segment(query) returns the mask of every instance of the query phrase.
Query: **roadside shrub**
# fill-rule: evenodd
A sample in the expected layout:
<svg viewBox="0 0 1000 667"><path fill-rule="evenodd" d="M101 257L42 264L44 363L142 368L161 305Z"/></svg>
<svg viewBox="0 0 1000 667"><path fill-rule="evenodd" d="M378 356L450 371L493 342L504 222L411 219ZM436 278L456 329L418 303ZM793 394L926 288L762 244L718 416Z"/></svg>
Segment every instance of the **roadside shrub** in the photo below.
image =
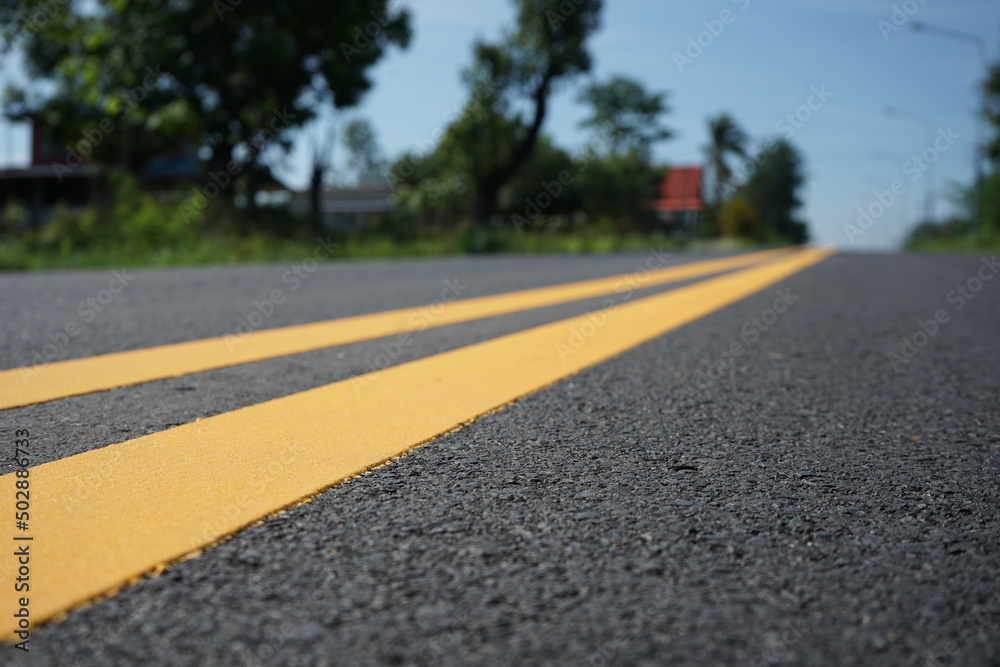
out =
<svg viewBox="0 0 1000 667"><path fill-rule="evenodd" d="M722 206L719 216L720 227L722 235L728 237L751 238L760 238L762 231L761 220L755 208L745 197L739 196L732 198Z"/></svg>

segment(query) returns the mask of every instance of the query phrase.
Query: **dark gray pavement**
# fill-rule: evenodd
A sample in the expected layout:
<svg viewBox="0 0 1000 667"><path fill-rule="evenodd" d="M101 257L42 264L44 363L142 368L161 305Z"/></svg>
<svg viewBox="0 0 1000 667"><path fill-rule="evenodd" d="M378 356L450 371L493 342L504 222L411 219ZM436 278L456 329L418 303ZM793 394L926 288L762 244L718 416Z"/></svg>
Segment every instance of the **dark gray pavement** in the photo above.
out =
<svg viewBox="0 0 1000 667"><path fill-rule="evenodd" d="M240 533L219 547L33 634L29 659L0 647L0 662L47 665L621 664L998 665L1000 656L1000 276L966 297L950 292L982 270L979 256L838 255L776 285L799 297L790 310L767 325L772 288L535 394L288 512ZM382 351L376 341L0 413L1 432L28 427L47 458L63 456L356 374ZM434 301L448 278L469 285L470 296L640 269L648 255L570 258L504 258L323 265L265 325L275 326ZM67 358L225 333L280 281L288 266L136 272L134 281L66 348ZM16 366L111 276L106 272L0 276L4 367ZM586 303L425 331L395 361L401 362L571 315ZM949 317L929 336L921 331L940 309ZM737 340L746 350L735 359L726 353ZM901 336L922 343L920 349L903 347Z"/></svg>

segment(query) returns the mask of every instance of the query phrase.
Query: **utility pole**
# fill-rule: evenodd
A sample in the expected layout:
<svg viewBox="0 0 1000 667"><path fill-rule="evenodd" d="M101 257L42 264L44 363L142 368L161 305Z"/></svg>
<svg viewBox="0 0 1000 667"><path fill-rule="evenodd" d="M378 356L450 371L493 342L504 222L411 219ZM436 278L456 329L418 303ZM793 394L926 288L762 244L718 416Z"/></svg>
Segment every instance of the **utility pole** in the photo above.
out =
<svg viewBox="0 0 1000 667"><path fill-rule="evenodd" d="M982 222L983 188L984 179L982 163L983 153L983 131L985 104L983 97L985 93L980 86L977 112L974 119L974 146L973 155L976 186L976 200L974 218L972 222L973 232L979 230ZM914 31L926 33L953 40L972 44L978 49L982 64L983 73L987 72L989 67L988 50L985 41L980 37L972 33L947 27L920 21L912 21L908 24Z"/></svg>
<svg viewBox="0 0 1000 667"><path fill-rule="evenodd" d="M930 116L917 112L902 110L892 107L887 107L884 112L888 117L907 122L912 122L922 125L925 131L925 149L933 146L938 125ZM935 162L929 162L927 172L927 179L925 183L924 222L933 222L936 214L935 208Z"/></svg>

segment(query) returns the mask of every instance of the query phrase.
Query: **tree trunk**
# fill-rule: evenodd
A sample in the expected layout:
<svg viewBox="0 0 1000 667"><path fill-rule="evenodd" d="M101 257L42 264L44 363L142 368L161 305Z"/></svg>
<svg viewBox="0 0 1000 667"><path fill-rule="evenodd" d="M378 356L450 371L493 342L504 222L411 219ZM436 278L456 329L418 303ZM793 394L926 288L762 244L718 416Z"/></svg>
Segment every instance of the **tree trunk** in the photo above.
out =
<svg viewBox="0 0 1000 667"><path fill-rule="evenodd" d="M260 166L257 160L258 154L252 153L245 164L241 174L244 185L244 194L246 198L245 208L247 220L256 221L258 218L258 209L256 201L256 195L259 188L261 172L260 171Z"/></svg>
<svg viewBox="0 0 1000 667"><path fill-rule="evenodd" d="M476 221L481 224L485 224L490 223L497 212L497 204L499 192L499 187L492 183L483 183L477 191L476 202Z"/></svg>
<svg viewBox="0 0 1000 667"><path fill-rule="evenodd" d="M210 173L225 173L228 165L232 158L234 146L227 142L215 146L212 150L212 155L208 162L208 168ZM227 185L225 189L220 188L219 195L225 199L227 199L231 205L236 192L234 185L238 177L234 177L232 182Z"/></svg>
<svg viewBox="0 0 1000 667"><path fill-rule="evenodd" d="M324 169L322 165L317 162L313 165L311 174L309 191L310 205L310 221L314 231L318 232L323 229L323 217L321 207L321 198Z"/></svg>
<svg viewBox="0 0 1000 667"><path fill-rule="evenodd" d="M526 134L516 147L511 158L506 164L497 166L479 185L477 192L476 213L479 223L489 223L496 213L500 189L515 175L520 167L531 157L541 132L541 128L547 115L547 103L551 83L554 77L550 66L532 95L535 105L533 117Z"/></svg>
<svg viewBox="0 0 1000 667"><path fill-rule="evenodd" d="M246 205L247 215L248 219L255 221L260 217L256 200L256 195L258 191L258 174L256 170L256 163L253 168L247 176L246 183L246 194L247 200Z"/></svg>

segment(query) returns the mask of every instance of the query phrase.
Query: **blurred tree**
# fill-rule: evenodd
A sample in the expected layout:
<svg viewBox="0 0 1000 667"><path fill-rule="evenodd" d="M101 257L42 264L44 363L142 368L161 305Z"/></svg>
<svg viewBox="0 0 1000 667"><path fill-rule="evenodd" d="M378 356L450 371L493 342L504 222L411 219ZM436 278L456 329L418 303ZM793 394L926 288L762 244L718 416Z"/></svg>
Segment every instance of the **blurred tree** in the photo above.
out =
<svg viewBox="0 0 1000 667"><path fill-rule="evenodd" d="M707 159L712 172L715 185L715 205L717 210L721 207L732 176L732 170L728 161L729 156L735 155L744 159L747 155L746 147L748 138L744 131L740 128L729 114L723 113L708 122L710 142L706 149Z"/></svg>
<svg viewBox="0 0 1000 667"><path fill-rule="evenodd" d="M802 157L796 148L785 139L777 139L764 146L754 161L754 166L745 185L740 190L740 195L746 198L759 215L764 238L781 238L796 243L805 243L808 239L808 230L804 223L797 220L795 216L802 203L798 193L805 181Z"/></svg>
<svg viewBox="0 0 1000 667"><path fill-rule="evenodd" d="M537 218L555 215L566 215L578 210L581 202L581 194L577 174L577 169L572 157L565 151L554 144L550 137L542 134L532 155L504 187L501 191L497 208L512 220L517 228L533 223Z"/></svg>
<svg viewBox="0 0 1000 667"><path fill-rule="evenodd" d="M984 178L981 216L983 229L976 231L984 238L994 238L994 244L1000 242L1000 160L995 160L993 169Z"/></svg>
<svg viewBox="0 0 1000 667"><path fill-rule="evenodd" d="M403 154L392 167L390 185L394 192L393 198L402 217L433 226L452 227L468 214L472 206L470 183L467 172L454 169L454 158L439 146L436 150L426 155L411 152Z"/></svg>
<svg viewBox="0 0 1000 667"><path fill-rule="evenodd" d="M988 71L983 86L985 105L984 112L993 129L993 135L987 148L987 155L995 162L1000 164L1000 62L996 62Z"/></svg>
<svg viewBox="0 0 1000 667"><path fill-rule="evenodd" d="M951 219L942 221L938 225L933 221L923 221L912 230L910 239L911 247L921 245L917 241L961 241L978 243L985 247L993 247L1000 242L1000 162L994 161L993 168L984 175L981 206L981 225L972 225L977 207L979 193L975 183L953 183L946 198L957 212Z"/></svg>
<svg viewBox="0 0 1000 667"><path fill-rule="evenodd" d="M334 120L325 123L323 118L317 117L313 123L314 127L310 129L318 135L314 138L312 146L312 162L310 172L309 192L310 212L310 222L315 232L323 228L323 214L321 204L321 194L329 172L332 166L336 141L336 125Z"/></svg>
<svg viewBox="0 0 1000 667"><path fill-rule="evenodd" d="M649 159L652 147L655 143L670 138L673 134L661 124L661 116L669 110L665 102L665 93L652 93L645 90L641 83L634 79L620 75L612 77L607 83L596 82L584 88L578 99L591 107L591 116L581 122L581 126L596 129L601 137L606 139L610 153L619 154L631 150Z"/></svg>
<svg viewBox="0 0 1000 667"><path fill-rule="evenodd" d="M174 146L180 137L193 130L197 120L184 102L159 86L159 67L147 60L145 51L149 33L136 21L128 33L121 32L117 23L119 13L92 2L88 8L81 3L27 0L20 2L5 2L0 9L0 50L8 52L17 48L23 52L29 79L22 87L7 86L4 115L15 120L33 120L40 123L47 139L66 146L66 158L55 171L72 169L85 159L98 160L135 172L147 157Z"/></svg>
<svg viewBox="0 0 1000 667"><path fill-rule="evenodd" d="M355 105L372 84L367 72L393 46L406 47L410 36L408 12L390 7L390 0L360 0L242 3L237 0L215 0L214 4L182 0L76 0L63 3L46 0L26 0L0 10L0 25L6 46L22 48L31 77L45 80L52 93L35 95L15 91L7 115L17 118L42 118L63 131L61 139L72 144L107 120L92 153L100 159L117 158L133 171L156 149L143 144L189 135L206 155L210 170L230 172L233 180L255 174L261 152L271 146L287 149L290 131L311 120L320 101L340 108ZM246 193L252 206L254 189L251 177Z"/></svg>
<svg viewBox="0 0 1000 667"><path fill-rule="evenodd" d="M474 46L474 61L463 77L470 90L470 98L459 118L450 125L442 142L442 147L454 168L465 170L473 184L476 214L479 220L486 221L496 215L500 191L532 154L548 111L549 96L558 83L589 70L592 62L585 42L598 26L602 0L515 0L517 11L516 27L495 44L477 42Z"/></svg>
<svg viewBox="0 0 1000 667"><path fill-rule="evenodd" d="M759 216L751 203L744 196L736 196L726 201L719 212L720 231L723 236L753 239L760 239L762 235L762 228Z"/></svg>
<svg viewBox="0 0 1000 667"><path fill-rule="evenodd" d="M362 118L356 118L348 123L344 130L343 139L349 155L350 166L358 185L371 186L385 181L386 162L382 154L374 128L368 121Z"/></svg>
<svg viewBox="0 0 1000 667"><path fill-rule="evenodd" d="M634 230L652 226L652 215L648 205L655 192L655 185L665 176L665 170L651 166L644 156L634 150L623 154L600 156L591 154L580 163L578 180L582 199L582 210L590 219L611 224L619 231Z"/></svg>
<svg viewBox="0 0 1000 667"><path fill-rule="evenodd" d="M959 213L950 219L938 222L925 220L911 228L906 241L906 247L912 249L968 249L976 247L993 248L1000 240L1000 62L995 62L988 68L982 84L983 102L983 113L990 126L991 136L985 138L985 155L991 162L991 168L984 176L980 191L974 182L970 185L954 185L954 191L949 199ZM980 224L976 225L972 222L977 216L978 211Z"/></svg>
<svg viewBox="0 0 1000 667"><path fill-rule="evenodd" d="M995 62L989 70L984 84L985 114L992 127L993 135L987 149L987 154L993 163L991 173L987 176L983 185L983 197L981 213L986 235L1000 235L1000 62Z"/></svg>

